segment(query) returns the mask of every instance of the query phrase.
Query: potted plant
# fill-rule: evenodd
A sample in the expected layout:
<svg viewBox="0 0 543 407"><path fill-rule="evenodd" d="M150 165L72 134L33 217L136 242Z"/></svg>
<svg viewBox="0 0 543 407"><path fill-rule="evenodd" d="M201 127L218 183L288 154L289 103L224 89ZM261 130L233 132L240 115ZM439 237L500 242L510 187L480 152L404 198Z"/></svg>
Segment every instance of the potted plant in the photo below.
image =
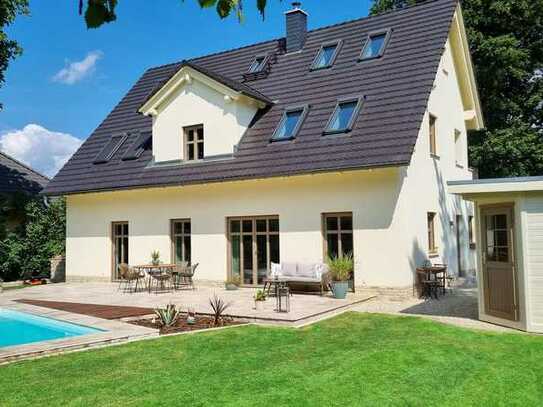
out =
<svg viewBox="0 0 543 407"><path fill-rule="evenodd" d="M228 277L228 278L225 282L225 289L228 290L236 290L239 288L240 282L240 277L236 275L235 275Z"/></svg>
<svg viewBox="0 0 543 407"><path fill-rule="evenodd" d="M354 269L354 263L352 254L351 253L340 256L328 257L327 262L329 268L332 280L331 284L334 297L338 299L345 299L349 285L348 281Z"/></svg>
<svg viewBox="0 0 543 407"><path fill-rule="evenodd" d="M156 251L152 251L151 256L151 262L153 266L158 266L160 263L160 254L158 250L154 250Z"/></svg>
<svg viewBox="0 0 543 407"><path fill-rule="evenodd" d="M255 303L255 309L258 311L262 311L264 307L264 302L266 299L266 293L264 290L258 289L260 290L257 290L254 297Z"/></svg>

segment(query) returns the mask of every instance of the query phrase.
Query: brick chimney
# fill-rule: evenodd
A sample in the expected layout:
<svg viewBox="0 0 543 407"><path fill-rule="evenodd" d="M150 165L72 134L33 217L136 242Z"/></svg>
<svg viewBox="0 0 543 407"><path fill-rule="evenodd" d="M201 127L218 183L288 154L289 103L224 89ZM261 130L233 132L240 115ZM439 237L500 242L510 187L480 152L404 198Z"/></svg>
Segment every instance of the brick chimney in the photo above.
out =
<svg viewBox="0 0 543 407"><path fill-rule="evenodd" d="M293 9L286 12L286 49L287 53L294 52L301 50L305 44L307 31L307 13L301 9L301 2L293 2L292 5Z"/></svg>

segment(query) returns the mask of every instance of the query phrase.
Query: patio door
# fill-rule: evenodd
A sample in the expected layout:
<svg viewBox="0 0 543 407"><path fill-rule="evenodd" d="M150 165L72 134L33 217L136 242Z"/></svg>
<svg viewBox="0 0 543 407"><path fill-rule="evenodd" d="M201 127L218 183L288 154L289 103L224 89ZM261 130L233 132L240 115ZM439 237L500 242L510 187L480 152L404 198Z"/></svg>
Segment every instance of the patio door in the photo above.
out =
<svg viewBox="0 0 543 407"><path fill-rule="evenodd" d="M128 264L129 258L129 237L128 222L112 222L112 238L113 250L112 275L114 280L119 279L118 270L119 264L124 263Z"/></svg>
<svg viewBox="0 0 543 407"><path fill-rule="evenodd" d="M485 312L489 315L514 321L518 320L516 277L514 257L513 205L496 207L481 207L481 223L483 243L481 256L483 265L483 286L485 306Z"/></svg>
<svg viewBox="0 0 543 407"><path fill-rule="evenodd" d="M251 217L229 218L228 221L229 261L229 275L233 277L238 277L242 285L251 286L261 285L269 271L271 262L279 263L279 218L274 216L272 217Z"/></svg>

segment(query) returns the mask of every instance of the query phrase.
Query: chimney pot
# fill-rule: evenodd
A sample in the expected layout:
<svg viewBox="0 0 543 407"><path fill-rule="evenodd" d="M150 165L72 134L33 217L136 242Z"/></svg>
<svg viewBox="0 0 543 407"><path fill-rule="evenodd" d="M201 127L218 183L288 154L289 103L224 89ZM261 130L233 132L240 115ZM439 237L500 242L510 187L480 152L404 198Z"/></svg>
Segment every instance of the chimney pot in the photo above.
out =
<svg viewBox="0 0 543 407"><path fill-rule="evenodd" d="M307 32L307 13L301 9L301 2L293 2L292 5L293 9L286 12L286 49L287 53L294 52L301 50L305 44Z"/></svg>

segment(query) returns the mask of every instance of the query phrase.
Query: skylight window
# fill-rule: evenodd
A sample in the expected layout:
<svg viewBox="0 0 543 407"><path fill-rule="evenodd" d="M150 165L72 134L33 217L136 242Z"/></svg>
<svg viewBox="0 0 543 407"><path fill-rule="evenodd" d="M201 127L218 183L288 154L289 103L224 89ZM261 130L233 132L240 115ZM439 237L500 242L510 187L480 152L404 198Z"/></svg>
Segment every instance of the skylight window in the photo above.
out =
<svg viewBox="0 0 543 407"><path fill-rule="evenodd" d="M248 73L257 73L263 71L267 63L267 56L263 55L262 56L258 56L254 59L249 68Z"/></svg>
<svg viewBox="0 0 543 407"><path fill-rule="evenodd" d="M136 137L133 142L127 150L122 157L122 161L133 160L138 159L144 151L146 146L151 138L151 133L149 132L142 133L136 132Z"/></svg>
<svg viewBox="0 0 543 407"><path fill-rule="evenodd" d="M326 128L325 133L330 134L347 132L352 130L355 121L361 108L362 103L362 99L357 98L355 99L351 99L338 102L334 111Z"/></svg>
<svg viewBox="0 0 543 407"><path fill-rule="evenodd" d="M368 37L362 51L360 59L363 60L381 57L384 53L385 48L388 40L389 34L388 32L380 32L382 33L370 34Z"/></svg>
<svg viewBox="0 0 543 407"><path fill-rule="evenodd" d="M336 42L337 43L331 43L322 45L312 65L311 69L315 70L320 69L331 67L334 63L338 53L339 53L340 43Z"/></svg>
<svg viewBox="0 0 543 407"><path fill-rule="evenodd" d="M125 134L121 135L116 135L111 137L107 143L99 153L96 157L93 162L95 164L100 164L109 162L109 161L117 151L126 139L128 135Z"/></svg>
<svg viewBox="0 0 543 407"><path fill-rule="evenodd" d="M273 136L271 141L276 141L289 140L295 138L300 128L307 113L307 107L299 107L297 108L292 108L285 111Z"/></svg>

